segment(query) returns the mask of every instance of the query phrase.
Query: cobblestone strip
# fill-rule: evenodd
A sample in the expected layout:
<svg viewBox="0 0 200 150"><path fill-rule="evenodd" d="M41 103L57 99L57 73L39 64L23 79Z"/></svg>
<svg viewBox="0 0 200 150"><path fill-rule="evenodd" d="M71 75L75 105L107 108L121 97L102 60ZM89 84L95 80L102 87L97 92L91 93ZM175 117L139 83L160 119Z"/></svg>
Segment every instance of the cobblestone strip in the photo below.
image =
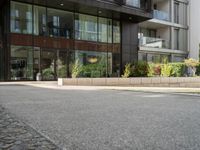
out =
<svg viewBox="0 0 200 150"><path fill-rule="evenodd" d="M4 109L4 108L0 106L0 150L55 150L60 149L50 141L37 132L33 129L24 123L18 120Z"/></svg>

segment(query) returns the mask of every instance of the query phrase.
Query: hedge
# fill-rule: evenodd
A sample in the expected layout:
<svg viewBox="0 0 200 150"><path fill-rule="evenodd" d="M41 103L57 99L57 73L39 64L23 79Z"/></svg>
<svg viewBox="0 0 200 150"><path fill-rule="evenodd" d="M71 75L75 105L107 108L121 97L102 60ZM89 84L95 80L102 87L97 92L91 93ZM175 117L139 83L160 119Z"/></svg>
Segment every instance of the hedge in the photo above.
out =
<svg viewBox="0 0 200 150"><path fill-rule="evenodd" d="M157 76L172 77L180 77L185 76L186 72L186 68L187 68L185 64L183 63L170 63L162 64L148 63L140 61L139 62L131 64L126 65L123 77L153 77ZM199 74L200 72L200 66L199 68Z"/></svg>

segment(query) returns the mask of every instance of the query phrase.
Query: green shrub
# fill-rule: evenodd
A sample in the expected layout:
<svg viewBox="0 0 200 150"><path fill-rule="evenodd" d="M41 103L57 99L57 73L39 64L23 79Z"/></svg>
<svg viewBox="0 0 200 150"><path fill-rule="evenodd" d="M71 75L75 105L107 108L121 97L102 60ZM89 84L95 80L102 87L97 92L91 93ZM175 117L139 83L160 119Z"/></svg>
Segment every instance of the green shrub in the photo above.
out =
<svg viewBox="0 0 200 150"><path fill-rule="evenodd" d="M172 76L175 77L180 77L184 76L186 69L186 67L184 63L170 63L170 64L172 67Z"/></svg>
<svg viewBox="0 0 200 150"><path fill-rule="evenodd" d="M191 68L192 74L192 76L195 76L196 72L196 67L200 64L199 61L191 58L187 59L184 60L186 61L184 61L186 66L190 68Z"/></svg>
<svg viewBox="0 0 200 150"><path fill-rule="evenodd" d="M132 73L133 71L133 76L136 77L147 77L148 75L149 66L147 62L141 61L137 61L139 62L134 63Z"/></svg>
<svg viewBox="0 0 200 150"><path fill-rule="evenodd" d="M123 73L122 77L125 78L131 77L132 73L132 67L131 63L129 63L125 65L124 75Z"/></svg>
<svg viewBox="0 0 200 150"><path fill-rule="evenodd" d="M168 64L165 64L161 65L161 76L168 77L172 76L172 66L171 65L167 63Z"/></svg>
<svg viewBox="0 0 200 150"><path fill-rule="evenodd" d="M67 66L65 65L60 66L57 70L57 76L60 78L66 78L67 74Z"/></svg>
<svg viewBox="0 0 200 150"><path fill-rule="evenodd" d="M95 78L99 77L106 76L106 66L105 66L101 64L97 63L98 64L89 64L82 66L81 76L82 75L84 77L97 77Z"/></svg>
<svg viewBox="0 0 200 150"><path fill-rule="evenodd" d="M161 64L149 63L148 66L148 77L160 76L161 74Z"/></svg>
<svg viewBox="0 0 200 150"><path fill-rule="evenodd" d="M196 68L196 75L200 76L200 66L199 64Z"/></svg>
<svg viewBox="0 0 200 150"><path fill-rule="evenodd" d="M80 60L76 60L74 65L72 67L72 78L75 78L79 77L81 73L83 68L79 61Z"/></svg>
<svg viewBox="0 0 200 150"><path fill-rule="evenodd" d="M53 80L54 78L54 70L53 72L52 68L47 68L43 70L42 73L43 80Z"/></svg>

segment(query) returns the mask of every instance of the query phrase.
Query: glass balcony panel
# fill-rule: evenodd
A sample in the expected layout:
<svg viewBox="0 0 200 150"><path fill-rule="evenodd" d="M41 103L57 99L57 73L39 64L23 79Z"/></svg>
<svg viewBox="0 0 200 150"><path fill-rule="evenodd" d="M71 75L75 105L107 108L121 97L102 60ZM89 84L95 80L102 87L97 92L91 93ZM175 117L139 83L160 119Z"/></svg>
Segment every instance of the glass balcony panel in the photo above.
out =
<svg viewBox="0 0 200 150"><path fill-rule="evenodd" d="M148 8L146 6L148 5L146 4L150 2L143 0L126 0L126 5L127 5L139 8L144 9Z"/></svg>
<svg viewBox="0 0 200 150"><path fill-rule="evenodd" d="M164 20L165 21L169 21L170 20L169 15L169 13L162 11L156 10L152 11L155 12L153 14L155 19Z"/></svg>
<svg viewBox="0 0 200 150"><path fill-rule="evenodd" d="M169 49L170 47L170 42L167 40L159 38L150 37L146 37L142 36L144 37L140 37L139 42L140 46L148 47L157 48L165 48Z"/></svg>

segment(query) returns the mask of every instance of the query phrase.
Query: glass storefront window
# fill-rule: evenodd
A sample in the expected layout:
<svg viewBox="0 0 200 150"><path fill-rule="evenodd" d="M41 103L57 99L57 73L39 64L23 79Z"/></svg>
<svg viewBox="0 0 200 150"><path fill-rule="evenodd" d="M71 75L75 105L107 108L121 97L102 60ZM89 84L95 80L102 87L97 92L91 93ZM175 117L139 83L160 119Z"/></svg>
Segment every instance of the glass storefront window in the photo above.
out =
<svg viewBox="0 0 200 150"><path fill-rule="evenodd" d="M12 80L35 80L37 73L41 73L43 80L55 80L59 77L67 77L72 76L74 64L78 61L82 67L80 77L113 77L120 76L120 60L121 36L120 21L110 19L101 17L82 14L33 5L16 2L11 2L11 33L19 33L17 34L11 34L11 42L13 46L11 48L11 68ZM33 36L27 34L32 34Z"/></svg>
<svg viewBox="0 0 200 150"><path fill-rule="evenodd" d="M80 14L75 14L75 39L79 40L96 41L97 41L97 17L93 16L86 15Z"/></svg>
<svg viewBox="0 0 200 150"><path fill-rule="evenodd" d="M108 43L112 43L112 21L111 19L101 18L97 18L99 19L98 22L99 23L98 26L99 35L98 40L100 42Z"/></svg>
<svg viewBox="0 0 200 150"><path fill-rule="evenodd" d="M83 51L77 51L79 50L75 51L75 60L80 64L78 65L82 67L78 69L82 70L81 71L79 76L82 77L106 77L107 71L107 54L106 52L101 52ZM108 64L112 64L111 62ZM110 54L108 54L108 55L112 55ZM72 71L73 73L73 70Z"/></svg>
<svg viewBox="0 0 200 150"><path fill-rule="evenodd" d="M34 34L37 35L43 36L47 34L47 25L46 20L47 22L46 13L46 8L44 7L34 6Z"/></svg>
<svg viewBox="0 0 200 150"><path fill-rule="evenodd" d="M58 57L57 55L57 62L56 60L57 67L56 65L57 73L57 77L60 78L66 78L68 73L67 74L68 68L68 55L66 50L59 50L57 53Z"/></svg>
<svg viewBox="0 0 200 150"><path fill-rule="evenodd" d="M11 32L14 33L28 34L32 34L32 29L33 31L32 24L33 21L32 16L32 5L24 4L16 2L11 2Z"/></svg>
<svg viewBox="0 0 200 150"><path fill-rule="evenodd" d="M56 78L56 51L52 50L42 50L41 57L41 62L42 78L44 80L55 80Z"/></svg>
<svg viewBox="0 0 200 150"><path fill-rule="evenodd" d="M14 80L33 80L33 52L32 47L18 46L13 46L15 45L11 46L11 79Z"/></svg>
<svg viewBox="0 0 200 150"><path fill-rule="evenodd" d="M120 22L118 21L113 21L113 43L120 43L121 36L120 31Z"/></svg>
<svg viewBox="0 0 200 150"><path fill-rule="evenodd" d="M49 35L51 37L64 37L68 39L74 38L73 37L73 25L74 27L73 20L73 13L72 13L65 11L59 10L48 8L47 7L48 21L47 23Z"/></svg>

